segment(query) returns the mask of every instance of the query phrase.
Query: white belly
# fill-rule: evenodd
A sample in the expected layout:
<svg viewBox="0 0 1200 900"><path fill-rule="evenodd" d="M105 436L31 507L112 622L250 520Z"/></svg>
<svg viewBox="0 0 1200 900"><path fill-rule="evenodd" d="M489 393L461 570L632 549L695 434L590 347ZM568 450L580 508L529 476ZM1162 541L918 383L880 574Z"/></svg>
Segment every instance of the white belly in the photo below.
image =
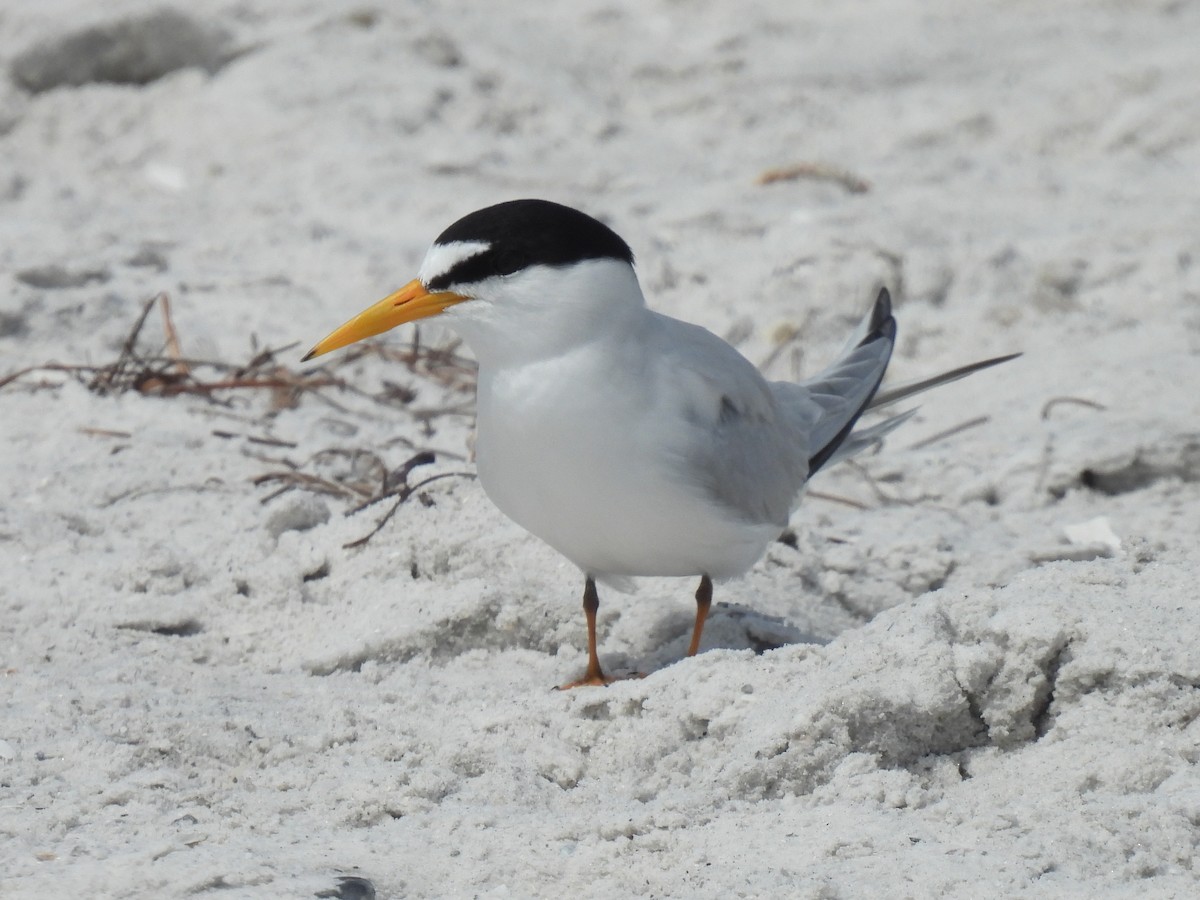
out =
<svg viewBox="0 0 1200 900"><path fill-rule="evenodd" d="M753 565L780 530L778 525L748 523L706 497L699 485L691 484L680 458L680 443L695 439L694 427L657 402L652 392L605 390L604 372L612 373L612 363L585 348L550 360L495 372L480 370L476 455L480 480L489 496L504 513L593 576L682 576L706 574L718 579L740 574Z"/></svg>

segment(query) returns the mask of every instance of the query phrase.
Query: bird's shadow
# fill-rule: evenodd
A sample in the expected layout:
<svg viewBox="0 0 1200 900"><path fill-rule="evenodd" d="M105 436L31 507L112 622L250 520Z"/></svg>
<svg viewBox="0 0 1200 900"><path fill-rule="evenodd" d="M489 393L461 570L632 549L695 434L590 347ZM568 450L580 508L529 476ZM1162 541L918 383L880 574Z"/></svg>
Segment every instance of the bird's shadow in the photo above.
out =
<svg viewBox="0 0 1200 900"><path fill-rule="evenodd" d="M828 639L805 631L781 617L766 614L741 604L718 602L713 605L705 626L699 653L714 649L753 650L757 655L792 644L826 644ZM686 651L691 635L694 619L690 611L671 610L659 617L648 633L646 656L639 661L646 670L655 671L675 663Z"/></svg>

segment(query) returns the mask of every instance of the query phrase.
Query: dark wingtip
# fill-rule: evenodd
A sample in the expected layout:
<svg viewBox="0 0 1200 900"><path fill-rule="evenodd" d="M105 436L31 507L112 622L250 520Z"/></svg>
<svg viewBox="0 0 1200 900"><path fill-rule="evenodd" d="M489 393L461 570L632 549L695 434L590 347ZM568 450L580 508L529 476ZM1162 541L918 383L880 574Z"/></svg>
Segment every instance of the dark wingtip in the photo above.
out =
<svg viewBox="0 0 1200 900"><path fill-rule="evenodd" d="M892 317L892 309L890 293L886 287L881 287L875 301L873 312L873 323L876 319L881 322L885 319Z"/></svg>
<svg viewBox="0 0 1200 900"><path fill-rule="evenodd" d="M859 346L864 345L878 339L883 338L894 340L896 333L896 325L893 315L890 294L886 287L881 287L871 311L867 333Z"/></svg>
<svg viewBox="0 0 1200 900"><path fill-rule="evenodd" d="M854 426L865 410L869 408L885 374L897 333L897 325L892 313L890 294L886 287L881 287L871 310L867 333L856 347L860 348L879 340L886 340L888 344L879 374L866 398L833 439L809 458L809 478L822 467L851 433Z"/></svg>

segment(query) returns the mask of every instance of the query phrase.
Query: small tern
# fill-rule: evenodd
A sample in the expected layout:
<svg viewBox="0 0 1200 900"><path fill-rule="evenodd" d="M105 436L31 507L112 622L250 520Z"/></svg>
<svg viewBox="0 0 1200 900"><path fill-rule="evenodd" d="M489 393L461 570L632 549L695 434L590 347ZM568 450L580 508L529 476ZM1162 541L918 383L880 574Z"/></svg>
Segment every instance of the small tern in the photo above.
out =
<svg viewBox="0 0 1200 900"><path fill-rule="evenodd" d="M878 393L897 332L888 292L883 288L837 360L803 383L769 382L732 346L703 328L649 310L637 280L631 248L608 226L581 212L546 200L509 201L468 214L446 229L431 246L414 280L332 332L305 356L306 360L415 320L437 315L468 344L478 362L476 459L480 484L501 511L582 569L589 659L584 677L562 687L609 684L596 651L597 580L620 587L636 576L700 577L689 656L696 654L712 598L713 582L744 574L785 529L807 481L818 470L874 444L912 414L907 412L855 432L854 425L865 411L1013 358L1009 356L979 362L882 395Z"/></svg>

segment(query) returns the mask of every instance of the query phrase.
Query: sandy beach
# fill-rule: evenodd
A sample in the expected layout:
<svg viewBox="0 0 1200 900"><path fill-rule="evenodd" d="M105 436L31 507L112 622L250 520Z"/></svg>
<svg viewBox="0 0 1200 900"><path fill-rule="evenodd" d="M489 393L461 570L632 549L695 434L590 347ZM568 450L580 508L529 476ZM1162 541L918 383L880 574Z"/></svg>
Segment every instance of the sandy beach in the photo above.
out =
<svg viewBox="0 0 1200 900"><path fill-rule="evenodd" d="M577 5L223 0L187 5L47 0L0 7L0 898L289 897L1189 898L1200 890L1200 272L1200 4L1186 2L862 3L585 0ZM337 324L412 278L432 238L467 211L519 196L555 199L603 219L631 244L650 304L726 337L774 379L805 377L832 359L880 286L891 289L900 334L885 387L1016 350L1021 359L921 396L918 412L877 451L819 474L787 531L747 576L720 585L700 655L684 660L694 610L690 580L642 579L633 594L601 589L600 651L611 668L646 677L562 692L587 662L579 571L491 505L472 473L474 374L468 351L437 325L408 326L369 344L303 365L302 353Z"/></svg>

